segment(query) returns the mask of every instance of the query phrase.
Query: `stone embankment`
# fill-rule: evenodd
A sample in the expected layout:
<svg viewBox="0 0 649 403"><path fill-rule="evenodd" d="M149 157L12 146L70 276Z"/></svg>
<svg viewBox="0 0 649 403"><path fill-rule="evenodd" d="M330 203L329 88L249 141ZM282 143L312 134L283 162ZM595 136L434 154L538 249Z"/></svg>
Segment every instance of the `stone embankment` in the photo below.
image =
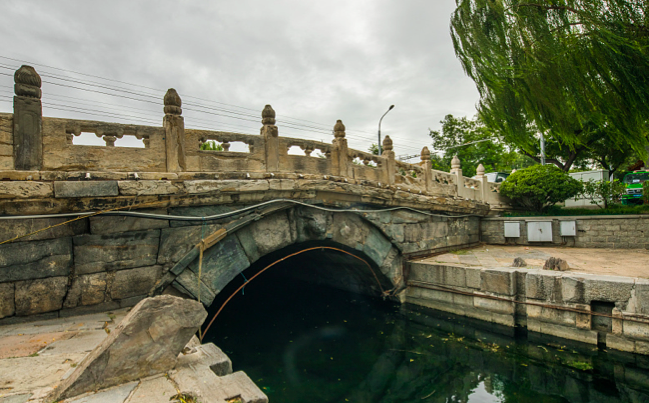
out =
<svg viewBox="0 0 649 403"><path fill-rule="evenodd" d="M406 302L512 327L517 326L526 327L528 331L555 336L624 351L649 355L649 279L508 267L474 267L441 263L411 262Z"/></svg>

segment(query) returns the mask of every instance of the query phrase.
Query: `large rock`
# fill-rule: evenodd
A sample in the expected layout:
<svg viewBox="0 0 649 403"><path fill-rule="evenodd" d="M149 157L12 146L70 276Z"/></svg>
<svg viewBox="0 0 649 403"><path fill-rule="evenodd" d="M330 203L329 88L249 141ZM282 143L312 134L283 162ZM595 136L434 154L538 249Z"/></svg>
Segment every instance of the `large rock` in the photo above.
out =
<svg viewBox="0 0 649 403"><path fill-rule="evenodd" d="M207 313L201 304L195 301L165 295L146 299L136 305L109 336L82 361L72 374L59 385L45 401L56 401L90 391L106 388L136 380L171 370L175 366L178 356L206 318Z"/></svg>

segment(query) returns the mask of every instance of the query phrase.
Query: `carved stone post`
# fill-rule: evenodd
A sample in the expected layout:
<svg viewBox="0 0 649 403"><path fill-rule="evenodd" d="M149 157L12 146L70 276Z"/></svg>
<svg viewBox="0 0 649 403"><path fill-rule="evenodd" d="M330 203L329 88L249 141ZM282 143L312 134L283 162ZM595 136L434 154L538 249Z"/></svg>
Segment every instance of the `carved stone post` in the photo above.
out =
<svg viewBox="0 0 649 403"><path fill-rule="evenodd" d="M482 183L480 184L482 201L486 201L488 200L489 192L488 180L486 176L485 175L485 170L484 166L480 163L476 171L476 178Z"/></svg>
<svg viewBox="0 0 649 403"><path fill-rule="evenodd" d="M277 172L279 169L279 147L278 128L275 124L276 122L275 118L276 114L271 105L266 105L262 112L262 126L260 133L264 140L265 148L266 172Z"/></svg>
<svg viewBox="0 0 649 403"><path fill-rule="evenodd" d="M463 175L461 167L461 163L456 154L451 161L451 169L450 173L455 174L457 178L457 194L463 197L464 191L464 184Z"/></svg>
<svg viewBox="0 0 649 403"><path fill-rule="evenodd" d="M427 147L423 147L421 154L421 165L424 170L424 175L425 185L426 191L432 191L432 170L431 155L429 150Z"/></svg>
<svg viewBox="0 0 649 403"><path fill-rule="evenodd" d="M42 165L42 150L43 146L42 129L41 78L32 66L23 65L16 72L14 76L15 83L14 110L13 121L14 165L16 170L40 170Z"/></svg>
<svg viewBox="0 0 649 403"><path fill-rule="evenodd" d="M389 136L385 136L382 146L382 156L386 159L385 182L392 186L395 182L395 177L396 167L395 154L393 150L393 142Z"/></svg>
<svg viewBox="0 0 649 403"><path fill-rule="evenodd" d="M175 172L186 170L185 153L185 145L184 118L181 116L182 112L181 106L182 104L181 99L175 89L170 87L164 97L164 109L165 115L163 121L163 126L165 130L166 164L167 172Z"/></svg>
<svg viewBox="0 0 649 403"><path fill-rule="evenodd" d="M345 135L345 127L341 120L337 120L337 123L333 126L334 134L332 158L332 162L333 174L339 176L348 177L352 177L351 167L348 160L348 144Z"/></svg>

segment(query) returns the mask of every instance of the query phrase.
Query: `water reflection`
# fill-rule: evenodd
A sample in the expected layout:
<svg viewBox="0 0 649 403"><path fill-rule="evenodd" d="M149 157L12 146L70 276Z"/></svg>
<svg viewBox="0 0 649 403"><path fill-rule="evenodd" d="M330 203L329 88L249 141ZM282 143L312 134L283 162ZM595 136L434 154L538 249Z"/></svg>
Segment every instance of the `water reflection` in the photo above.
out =
<svg viewBox="0 0 649 403"><path fill-rule="evenodd" d="M232 358L235 370L244 370L267 394L272 402L423 402L427 403L466 402L649 402L649 359L624 353L599 351L589 346L563 340L513 334L513 330L410 306L399 306L340 291L270 278L247 286L245 294L236 296L217 320L214 330L206 340L218 345Z"/></svg>

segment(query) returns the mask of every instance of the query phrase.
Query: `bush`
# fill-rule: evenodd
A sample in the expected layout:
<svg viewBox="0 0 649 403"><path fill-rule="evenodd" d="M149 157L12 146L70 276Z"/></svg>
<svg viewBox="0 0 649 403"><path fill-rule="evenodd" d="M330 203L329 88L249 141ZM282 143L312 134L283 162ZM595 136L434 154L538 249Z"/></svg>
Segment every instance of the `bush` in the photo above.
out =
<svg viewBox="0 0 649 403"><path fill-rule="evenodd" d="M513 203L521 207L540 213L542 213L550 207L557 203L582 193L583 189L582 182L570 177L569 175L554 165L534 165L534 166L519 170L510 175L500 186L500 193L505 196L511 198Z"/></svg>
<svg viewBox="0 0 649 403"><path fill-rule="evenodd" d="M624 183L617 180L611 181L595 181L591 179L588 182L584 183L583 197L590 199L590 204L594 204L601 208L608 208L613 203L619 202L622 195L627 191Z"/></svg>

